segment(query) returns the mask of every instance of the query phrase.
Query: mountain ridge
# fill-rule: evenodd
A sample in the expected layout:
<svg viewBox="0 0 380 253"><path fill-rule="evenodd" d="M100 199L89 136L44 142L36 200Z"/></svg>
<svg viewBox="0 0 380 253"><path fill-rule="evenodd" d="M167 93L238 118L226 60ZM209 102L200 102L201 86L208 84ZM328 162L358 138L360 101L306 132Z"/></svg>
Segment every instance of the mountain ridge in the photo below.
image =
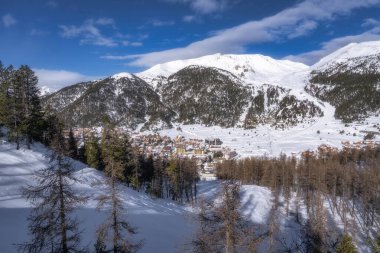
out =
<svg viewBox="0 0 380 253"><path fill-rule="evenodd" d="M85 95L87 99L81 99L82 103L97 104L104 109L99 111L114 119L118 123L131 129L141 129L140 124L146 129L171 127L172 123L216 125L227 127L236 126L246 128L254 128L261 124L279 125L290 127L297 124L315 122L324 115L335 115L336 119L346 121L360 120L377 113L380 109L378 100L380 87L377 68L380 64L380 41L350 44L325 57L312 66L286 60L276 60L270 57L256 54L249 55L215 54L193 59L179 60L156 65L149 69L136 74L124 72L118 73L100 81L88 82L92 88L96 83L107 83L110 87L106 96L95 103L88 100L99 98L91 95L92 89L86 90L86 83L74 85L47 96L44 104L49 104L59 112L78 116L83 107L78 106L78 99ZM148 93L141 95L139 89L132 85L128 92L121 92L119 82L136 82L143 85ZM365 81L371 79L370 83L360 84L351 82L352 75L360 73L360 79ZM120 116L118 111L112 110L115 99L119 99L119 108L125 106L130 109L121 110L124 116ZM364 99L349 93L368 94L368 89L372 94ZM225 93L231 86L242 91L237 93ZM100 124L100 115L92 115L98 119L90 124ZM234 113L234 120L221 120ZM58 96L68 90L70 94L66 97ZM355 117L347 117L351 109ZM338 110L331 114L331 105ZM144 97L140 102L131 98ZM125 117L132 117L126 124ZM146 95L156 102L148 101ZM218 116L219 120L209 120ZM232 108L230 104L238 105ZM75 111L72 105L77 105ZM79 124L77 119L73 124ZM358 110L359 105L364 109ZM372 71L376 76L371 76ZM340 76L345 76L341 81ZM199 87L204 91L194 88ZM126 101L132 101L129 105ZM347 89L348 84L351 88Z"/></svg>

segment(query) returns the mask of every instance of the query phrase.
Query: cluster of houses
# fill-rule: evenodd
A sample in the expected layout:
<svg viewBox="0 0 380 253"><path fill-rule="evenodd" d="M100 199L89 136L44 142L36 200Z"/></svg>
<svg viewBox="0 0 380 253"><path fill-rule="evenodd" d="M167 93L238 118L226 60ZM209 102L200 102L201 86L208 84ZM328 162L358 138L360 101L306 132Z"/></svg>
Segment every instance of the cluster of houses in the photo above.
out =
<svg viewBox="0 0 380 253"><path fill-rule="evenodd" d="M187 139L183 136L179 135L174 138L170 138L169 136L162 136L158 133L145 135L138 133L133 133L131 136L133 146L138 149L138 153L148 156L167 158L184 158L186 157L195 159L200 173L205 174L214 174L217 164L227 160L233 159L237 157L237 152L222 146L222 142L218 139L208 139L204 140L200 139Z"/></svg>
<svg viewBox="0 0 380 253"><path fill-rule="evenodd" d="M345 149L346 148L362 149L367 147L371 148L380 147L380 141L366 140L362 141L358 141L354 142L346 141L342 141L341 143Z"/></svg>
<svg viewBox="0 0 380 253"><path fill-rule="evenodd" d="M364 141L358 141L354 142L346 141L341 141L343 148L350 149L355 149L359 150L364 149L368 147L371 148L380 147L380 141L366 140ZM302 157L306 158L307 157L314 156L317 154L321 155L328 154L335 154L339 152L338 148L334 147L324 144L323 144L318 147L317 151L312 151L308 150L301 153Z"/></svg>

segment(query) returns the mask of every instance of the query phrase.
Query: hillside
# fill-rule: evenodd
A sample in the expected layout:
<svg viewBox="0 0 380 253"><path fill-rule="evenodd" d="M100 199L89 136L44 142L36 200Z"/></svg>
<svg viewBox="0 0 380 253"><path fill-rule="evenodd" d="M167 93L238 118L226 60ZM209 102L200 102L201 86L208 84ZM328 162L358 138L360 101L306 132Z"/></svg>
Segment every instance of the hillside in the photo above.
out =
<svg viewBox="0 0 380 253"><path fill-rule="evenodd" d="M47 156L50 150L40 144L34 144L31 150L22 149L17 151L14 145L1 139L0 146L0 224L0 252L14 253L18 251L14 244L21 243L27 240L27 217L31 209L29 204L20 195L21 187L34 183L33 172L48 165L49 160ZM127 220L138 229L137 239L144 239L144 245L139 252L143 253L160 252L183 252L192 238L196 223L194 219L195 210L190 205L181 205L169 200L152 198L143 192L138 192L122 185L123 204L127 211ZM92 250L95 242L95 233L105 214L96 210L97 203L94 199L103 193L105 177L103 173L92 168L88 168L85 164L72 160L72 165L77 169L76 176L79 181L73 186L77 191L91 196L90 201L75 213L79 218L83 232L82 236L83 240L82 244ZM242 211L254 222L260 224L265 224L271 202L271 193L267 188L256 186L244 186L242 189L243 207ZM198 185L199 199L206 198L214 198L219 189L219 181L201 181Z"/></svg>
<svg viewBox="0 0 380 253"><path fill-rule="evenodd" d="M194 218L197 211L191 204L181 205L169 200L161 199L153 199L143 192L137 192L121 184L123 205L127 211L127 218L130 223L138 228L137 239L144 239L144 245L139 252L145 253L156 252L189 252L189 243L198 224ZM40 144L34 144L31 150L15 150L14 144L9 143L2 139L0 146L0 221L2 225L0 229L0 251L10 253L17 252L14 244L23 242L28 239L27 230L27 217L31 209L29 204L20 196L20 187L34 183L33 172L38 169L43 168L48 164L47 154L51 151ZM240 211L253 225L257 233L266 234L272 223L278 225L273 238L273 249L295 248L304 239L308 218L305 203L295 194L291 194L287 199L280 196L276 201L273 193L269 188L255 185L242 185L240 193L241 199ZM104 183L105 177L103 173L76 161L71 161L76 170L75 176L79 181L73 186L76 191L90 195L90 200L84 207L77 210L74 214L80 218L83 240L82 245L92 249L95 239L95 232L104 217L103 211L97 211L95 198L104 192ZM207 199L215 199L220 189L220 181L198 181L198 200ZM341 218L335 211L331 210L329 199L324 196L323 200L327 219L326 226L334 231L339 231L343 226ZM361 221L349 216L350 225L356 228L354 238L355 243L359 248L359 252L369 252L364 240L365 232L360 226ZM258 246L258 252L263 253L268 251L271 239L265 235ZM332 243L338 235L332 233L330 239Z"/></svg>
<svg viewBox="0 0 380 253"><path fill-rule="evenodd" d="M159 97L146 82L134 75L114 75L114 76L98 81L78 84L70 86L48 96L44 100L45 106L50 105L67 124L73 126L83 126L87 127L100 126L106 116L117 124L125 127L135 129L140 123L143 128L148 129L153 126L166 127L171 127L171 119L174 115L172 111L162 104Z"/></svg>
<svg viewBox="0 0 380 253"><path fill-rule="evenodd" d="M261 55L230 55L216 54L193 59L174 61L157 65L143 72L135 74L120 73L99 81L79 84L65 88L47 97L45 105L50 104L65 119L73 126L84 127L100 126L105 115L121 126L132 130L151 131L160 131L164 134L197 136L203 139L212 136L222 139L226 145L235 148L241 155L262 154L296 153L306 149L315 149L322 143L342 148L342 141L361 142L368 132L375 132L374 140L380 140L380 124L379 120L380 100L380 42L368 42L348 45L327 56L311 67L286 60L277 60ZM215 129L220 129L216 134Z"/></svg>
<svg viewBox="0 0 380 253"><path fill-rule="evenodd" d="M310 82L306 89L309 93L335 106L335 117L344 121L349 122L362 120L372 115L379 116L380 108L380 42L367 42L363 43L354 43L340 49L328 56L322 59L312 67Z"/></svg>

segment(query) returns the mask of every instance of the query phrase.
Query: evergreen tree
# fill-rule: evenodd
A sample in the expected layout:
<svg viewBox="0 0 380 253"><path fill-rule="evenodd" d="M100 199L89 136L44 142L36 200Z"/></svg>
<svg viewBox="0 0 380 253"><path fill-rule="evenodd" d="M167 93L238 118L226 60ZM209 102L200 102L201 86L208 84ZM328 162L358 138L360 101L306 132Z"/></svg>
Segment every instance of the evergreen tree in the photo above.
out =
<svg viewBox="0 0 380 253"><path fill-rule="evenodd" d="M86 164L87 164L91 167L98 169L102 168L101 167L102 162L101 159L101 153L97 139L93 133L92 132L89 138L86 142L85 147L85 152Z"/></svg>
<svg viewBox="0 0 380 253"><path fill-rule="evenodd" d="M103 153L105 172L108 177L106 181L108 189L105 194L99 197L98 209L110 206L109 215L106 221L102 224L98 230L98 235L99 243L107 243L111 244L111 248L106 252L123 253L127 253L136 252L142 246L141 242L135 243L128 237L136 233L136 229L129 224L124 218L125 209L124 209L119 187L121 181L125 180L125 167L127 166L128 158L128 152L124 148L125 136L116 134L112 129L106 129L107 135L103 141L103 145L108 147Z"/></svg>
<svg viewBox="0 0 380 253"><path fill-rule="evenodd" d="M356 253L358 252L354 244L353 245L352 237L346 234L344 234L340 242L337 247L336 252L337 253Z"/></svg>
<svg viewBox="0 0 380 253"><path fill-rule="evenodd" d="M29 149L33 139L42 140L41 132L40 130L42 122L42 110L40 104L39 92L38 83L38 79L35 75L33 71L26 65L22 65L15 73L14 84L15 82L15 99L20 99L20 101L15 101L18 106L16 106L16 110L21 110L17 113L19 116L19 126L21 133L26 136L26 142Z"/></svg>
<svg viewBox="0 0 380 253"><path fill-rule="evenodd" d="M28 218L29 222L29 231L32 237L30 241L23 244L19 245L19 251L30 253L49 252L65 253L74 252L81 252L80 243L80 232L78 232L78 221L71 216L76 207L84 203L86 198L78 194L71 188L76 179L74 176L74 170L67 159L64 155L65 147L61 127L58 127L59 131L57 132L56 137L52 143L53 150L50 157L51 158L49 167L39 170L35 174L37 182L35 185L30 185L23 190L23 195L33 204L33 210Z"/></svg>
<svg viewBox="0 0 380 253"><path fill-rule="evenodd" d="M4 67L0 60L0 125L4 125L8 127L10 127L11 120L10 115L11 110L10 89L13 76L14 72L12 66L6 67Z"/></svg>
<svg viewBox="0 0 380 253"><path fill-rule="evenodd" d="M74 136L74 134L72 128L70 128L69 134L66 146L67 151L67 155L72 158L74 159L78 159L78 151L77 142Z"/></svg>

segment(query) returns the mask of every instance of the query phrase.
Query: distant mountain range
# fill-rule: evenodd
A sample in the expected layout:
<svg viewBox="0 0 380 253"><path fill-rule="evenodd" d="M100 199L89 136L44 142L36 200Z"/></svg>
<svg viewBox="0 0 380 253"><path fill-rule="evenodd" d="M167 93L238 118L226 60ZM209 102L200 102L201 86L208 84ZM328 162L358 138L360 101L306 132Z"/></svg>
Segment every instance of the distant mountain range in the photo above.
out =
<svg viewBox="0 0 380 253"><path fill-rule="evenodd" d="M49 105L71 126L100 126L104 117L108 117L121 126L133 129L159 129L172 127L173 123L188 124L201 124L207 126L254 128L261 124L267 124L283 128L303 123L316 121L326 113L325 109L331 105L335 108L335 118L346 122L359 121L370 116L377 115L380 110L380 41L348 45L325 57L312 66L285 60L277 60L261 55L228 55L216 54L188 60L180 60L157 65L143 72L135 74L121 73L97 81L74 84L44 97L44 105Z"/></svg>

